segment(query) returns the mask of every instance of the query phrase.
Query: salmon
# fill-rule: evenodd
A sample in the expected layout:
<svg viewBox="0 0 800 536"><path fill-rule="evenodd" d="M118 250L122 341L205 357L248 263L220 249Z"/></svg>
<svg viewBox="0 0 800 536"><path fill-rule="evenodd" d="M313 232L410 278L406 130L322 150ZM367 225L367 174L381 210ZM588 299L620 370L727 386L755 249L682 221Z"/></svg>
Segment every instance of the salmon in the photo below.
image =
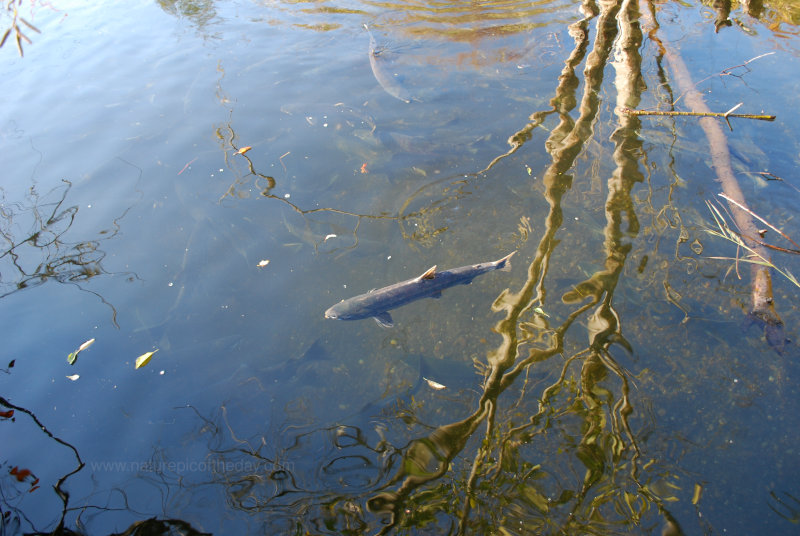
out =
<svg viewBox="0 0 800 536"><path fill-rule="evenodd" d="M370 37L369 56L371 69L377 81L386 92L392 96L406 103L410 103L412 99L410 92L401 84L397 73L392 73L391 61L387 59L387 55L392 54L384 50L379 49L373 36L368 26L363 24Z"/></svg>
<svg viewBox="0 0 800 536"><path fill-rule="evenodd" d="M478 276L494 270L510 271L510 259L516 252L512 253L496 261L470 265L439 272L435 265L415 278L400 282L341 301L325 311L325 319L356 320L372 317L383 327L391 327L393 322L389 311L420 299L429 297L438 298L442 296L442 291L454 286L469 284Z"/></svg>

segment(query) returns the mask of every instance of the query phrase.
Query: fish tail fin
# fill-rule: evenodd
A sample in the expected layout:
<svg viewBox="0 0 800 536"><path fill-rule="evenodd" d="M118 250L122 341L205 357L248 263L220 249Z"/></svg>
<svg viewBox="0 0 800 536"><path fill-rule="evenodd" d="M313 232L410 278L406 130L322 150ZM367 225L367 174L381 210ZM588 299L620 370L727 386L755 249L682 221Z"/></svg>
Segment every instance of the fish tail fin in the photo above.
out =
<svg viewBox="0 0 800 536"><path fill-rule="evenodd" d="M513 252L506 256L494 262L498 270L503 271L511 271L511 264L510 260L512 256L517 252L513 250Z"/></svg>

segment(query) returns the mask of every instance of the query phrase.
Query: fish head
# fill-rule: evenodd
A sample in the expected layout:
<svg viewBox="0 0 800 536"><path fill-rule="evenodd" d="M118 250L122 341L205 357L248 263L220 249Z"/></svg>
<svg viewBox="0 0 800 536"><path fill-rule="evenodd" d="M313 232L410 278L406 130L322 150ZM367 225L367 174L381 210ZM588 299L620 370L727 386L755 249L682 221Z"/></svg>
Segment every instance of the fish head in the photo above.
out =
<svg viewBox="0 0 800 536"><path fill-rule="evenodd" d="M324 318L335 319L340 319L344 320L349 319L350 315L348 314L347 307L344 300L325 310Z"/></svg>
<svg viewBox="0 0 800 536"><path fill-rule="evenodd" d="M325 311L325 318L344 320L353 320L365 318L372 315L365 311L361 304L357 301L353 301L353 299L349 299L347 300L342 300Z"/></svg>

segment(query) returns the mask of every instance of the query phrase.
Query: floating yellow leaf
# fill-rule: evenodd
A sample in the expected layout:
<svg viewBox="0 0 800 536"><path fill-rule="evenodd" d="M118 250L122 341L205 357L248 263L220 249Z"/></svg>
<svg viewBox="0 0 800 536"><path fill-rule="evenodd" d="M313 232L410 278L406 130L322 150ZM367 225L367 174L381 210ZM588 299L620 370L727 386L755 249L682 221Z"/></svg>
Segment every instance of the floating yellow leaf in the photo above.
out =
<svg viewBox="0 0 800 536"><path fill-rule="evenodd" d="M156 350L143 354L136 359L135 364L135 369L140 368L148 364L152 357L158 350L157 348Z"/></svg>
<svg viewBox="0 0 800 536"><path fill-rule="evenodd" d="M81 345L78 350L78 352L80 352L88 348L95 342L95 338L91 338L93 339L88 340Z"/></svg>
<svg viewBox="0 0 800 536"><path fill-rule="evenodd" d="M691 501L693 505L697 505L701 498L703 488L701 484L697 483L695 483L693 496Z"/></svg>
<svg viewBox="0 0 800 536"><path fill-rule="evenodd" d="M245 146L236 151L235 155L243 155L252 149L252 147L250 146Z"/></svg>

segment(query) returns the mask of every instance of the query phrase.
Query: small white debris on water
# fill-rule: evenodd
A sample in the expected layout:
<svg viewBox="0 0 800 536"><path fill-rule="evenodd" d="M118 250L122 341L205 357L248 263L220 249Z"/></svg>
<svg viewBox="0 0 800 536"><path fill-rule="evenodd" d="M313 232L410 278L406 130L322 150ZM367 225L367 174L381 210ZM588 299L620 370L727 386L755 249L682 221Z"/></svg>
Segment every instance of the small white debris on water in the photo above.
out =
<svg viewBox="0 0 800 536"><path fill-rule="evenodd" d="M337 236L336 234L330 234L326 235L323 241L323 242L327 242L327 240L334 238L338 237Z"/></svg>
<svg viewBox="0 0 800 536"><path fill-rule="evenodd" d="M257 264L257 267L262 268L268 265L270 261L266 259L262 260Z"/></svg>
<svg viewBox="0 0 800 536"><path fill-rule="evenodd" d="M325 127L325 129L328 125L328 123L323 123L323 127Z"/></svg>
<svg viewBox="0 0 800 536"><path fill-rule="evenodd" d="M446 388L446 386L444 385L429 379L423 377L423 379L427 382L428 386L435 390L442 390Z"/></svg>
<svg viewBox="0 0 800 536"><path fill-rule="evenodd" d="M159 375L164 375L165 373L164 369L163 371L162 369L159 373Z"/></svg>
<svg viewBox="0 0 800 536"><path fill-rule="evenodd" d="M170 287L174 286L173 285L173 282L169 282L168 285Z"/></svg>
<svg viewBox="0 0 800 536"><path fill-rule="evenodd" d="M579 221L579 217L575 217L575 219L574 217L575 221Z"/></svg>
<svg viewBox="0 0 800 536"><path fill-rule="evenodd" d="M291 194L288 193L284 194L284 198L287 199L291 198L290 197L290 195Z"/></svg>
<svg viewBox="0 0 800 536"><path fill-rule="evenodd" d="M66 378L72 381L74 381L78 380L80 376L77 374L73 374L75 375L66 376Z"/></svg>
<svg viewBox="0 0 800 536"><path fill-rule="evenodd" d="M388 257L387 255L387 260L391 260L392 256L390 254Z"/></svg>
<svg viewBox="0 0 800 536"><path fill-rule="evenodd" d="M92 208L92 206L93 205L89 204L88 203L87 208Z"/></svg>
<svg viewBox="0 0 800 536"><path fill-rule="evenodd" d="M225 169L221 168L220 167L219 172L224 172L224 170Z"/></svg>

